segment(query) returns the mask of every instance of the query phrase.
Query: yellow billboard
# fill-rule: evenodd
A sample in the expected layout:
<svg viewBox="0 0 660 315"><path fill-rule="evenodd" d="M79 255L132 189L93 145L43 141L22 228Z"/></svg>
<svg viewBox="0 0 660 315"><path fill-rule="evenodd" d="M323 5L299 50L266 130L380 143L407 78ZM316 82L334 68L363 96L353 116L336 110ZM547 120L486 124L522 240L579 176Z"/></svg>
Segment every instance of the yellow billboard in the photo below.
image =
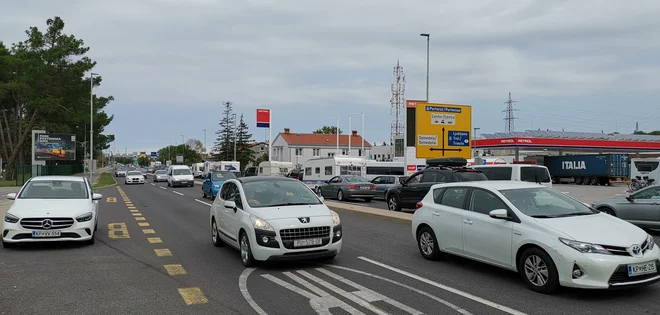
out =
<svg viewBox="0 0 660 315"><path fill-rule="evenodd" d="M472 154L470 133L472 129L471 120L471 106L465 105L428 103L419 101L416 105L416 157L422 159L448 157L462 157L466 159L470 159Z"/></svg>

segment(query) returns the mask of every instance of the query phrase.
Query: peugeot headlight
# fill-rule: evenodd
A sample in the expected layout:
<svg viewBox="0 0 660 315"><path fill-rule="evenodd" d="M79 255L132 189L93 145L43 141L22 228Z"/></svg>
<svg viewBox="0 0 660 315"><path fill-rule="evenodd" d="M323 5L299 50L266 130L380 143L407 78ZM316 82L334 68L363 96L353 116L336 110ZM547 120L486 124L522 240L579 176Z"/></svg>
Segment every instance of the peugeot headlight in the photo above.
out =
<svg viewBox="0 0 660 315"><path fill-rule="evenodd" d="M79 222L86 222L91 220L93 216L93 213L91 212L89 212L80 216L76 217L76 220Z"/></svg>
<svg viewBox="0 0 660 315"><path fill-rule="evenodd" d="M267 222L264 220L256 216L250 214L250 218L252 222L255 229L271 231L274 231L273 227Z"/></svg>
<svg viewBox="0 0 660 315"><path fill-rule="evenodd" d="M582 253L592 253L597 254L612 255L612 253L607 250L600 245L566 239L560 237L559 240L564 244Z"/></svg>
<svg viewBox="0 0 660 315"><path fill-rule="evenodd" d="M4 221L10 223L17 223L19 220L19 218L9 213L6 213L4 217Z"/></svg>
<svg viewBox="0 0 660 315"><path fill-rule="evenodd" d="M339 215L334 211L330 210L331 212L333 223L334 226L339 225L341 223Z"/></svg>
<svg viewBox="0 0 660 315"><path fill-rule="evenodd" d="M648 250L652 250L654 248L655 244L654 238L650 235L648 235L647 238L647 248Z"/></svg>

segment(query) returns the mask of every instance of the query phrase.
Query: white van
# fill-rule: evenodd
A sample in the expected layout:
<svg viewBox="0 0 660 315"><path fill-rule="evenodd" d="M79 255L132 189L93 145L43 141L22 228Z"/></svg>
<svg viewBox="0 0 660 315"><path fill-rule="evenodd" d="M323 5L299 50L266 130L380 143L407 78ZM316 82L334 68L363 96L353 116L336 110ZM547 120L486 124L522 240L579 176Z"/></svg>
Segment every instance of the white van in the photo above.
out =
<svg viewBox="0 0 660 315"><path fill-rule="evenodd" d="M344 175L365 176L366 162L365 158L337 156L337 157L326 157L307 160L303 165L303 181L307 184L311 184L310 187L324 182L330 180L333 176Z"/></svg>
<svg viewBox="0 0 660 315"><path fill-rule="evenodd" d="M404 176L405 172L404 169L404 165L403 161L384 162L372 160L368 160L366 163L366 170L364 174L364 178L371 180L379 176L389 175Z"/></svg>
<svg viewBox="0 0 660 315"><path fill-rule="evenodd" d="M193 175L195 178L199 178L202 177L203 172L204 168L204 163L193 163L191 166L191 170Z"/></svg>
<svg viewBox="0 0 660 315"><path fill-rule="evenodd" d="M293 162L268 161L264 161L259 164L257 176L286 176L293 167Z"/></svg>
<svg viewBox="0 0 660 315"><path fill-rule="evenodd" d="M642 178L647 177L650 179L654 179L656 183L660 182L660 159L656 158L634 158L630 160L630 178L632 179L638 177Z"/></svg>
<svg viewBox="0 0 660 315"><path fill-rule="evenodd" d="M183 186L187 186L194 187L194 178L192 173L189 167L184 165L171 165L168 169L167 178L169 188L170 187Z"/></svg>
<svg viewBox="0 0 660 315"><path fill-rule="evenodd" d="M489 180L508 180L515 181L538 182L547 187L552 187L552 182L550 174L546 166L530 164L492 164L490 165L475 165L470 167L482 172Z"/></svg>

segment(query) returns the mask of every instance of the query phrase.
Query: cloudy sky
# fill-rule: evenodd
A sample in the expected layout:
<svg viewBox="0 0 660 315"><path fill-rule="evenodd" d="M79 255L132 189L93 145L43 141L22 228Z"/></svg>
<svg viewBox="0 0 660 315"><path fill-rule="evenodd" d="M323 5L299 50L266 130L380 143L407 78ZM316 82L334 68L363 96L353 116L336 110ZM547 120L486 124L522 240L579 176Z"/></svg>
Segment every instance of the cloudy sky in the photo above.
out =
<svg viewBox="0 0 660 315"><path fill-rule="evenodd" d="M418 33L430 33L430 101L473 105L473 127L480 127L482 132L504 131L504 103L510 91L517 104L515 130L536 129L631 133L638 121L641 130L660 130L660 39L660 1L552 0L393 1L389 0L334 1L276 0L85 0L4 1L0 15L0 40L10 43L25 39L24 30L31 26L44 27L47 18L60 15L66 23L65 31L85 40L104 80L98 94L113 95L117 100L106 109L116 118L106 132L117 135L116 150L149 151L192 137L204 141L203 129L207 129L206 141L211 147L221 116L221 101L232 100L236 112L244 115L258 141L267 137L264 129L255 129L255 109L270 108L273 114L273 135L287 127L294 132L309 132L321 126L334 124L339 115L342 129L348 130L348 113L365 112L366 140L377 141L389 140L391 86L394 66L399 59L406 73L406 99L423 99L425 94L426 42ZM353 116L353 129L361 129L359 116Z"/></svg>

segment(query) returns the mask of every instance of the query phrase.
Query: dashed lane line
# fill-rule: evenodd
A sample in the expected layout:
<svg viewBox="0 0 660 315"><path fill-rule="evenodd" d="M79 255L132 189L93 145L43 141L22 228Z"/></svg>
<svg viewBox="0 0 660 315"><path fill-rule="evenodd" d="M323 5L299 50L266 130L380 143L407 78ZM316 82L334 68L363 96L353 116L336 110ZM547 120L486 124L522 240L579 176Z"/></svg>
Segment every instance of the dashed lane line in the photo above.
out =
<svg viewBox="0 0 660 315"><path fill-rule="evenodd" d="M154 229L142 229L144 235L145 234L154 234L156 233Z"/></svg>
<svg viewBox="0 0 660 315"><path fill-rule="evenodd" d="M142 217L135 217L135 220L138 221L146 221L146 218Z"/></svg>
<svg viewBox="0 0 660 315"><path fill-rule="evenodd" d="M168 257L172 256L172 254L170 250L166 248L164 249L154 249L154 251L158 257Z"/></svg>
<svg viewBox="0 0 660 315"><path fill-rule="evenodd" d="M153 183L149 183L153 186L155 186L155 184Z"/></svg>
<svg viewBox="0 0 660 315"><path fill-rule="evenodd" d="M198 199L194 199L195 201L208 206L212 206L212 204L206 202Z"/></svg>
<svg viewBox="0 0 660 315"><path fill-rule="evenodd" d="M147 238L148 242L152 244L156 244L163 243L163 242L160 237L150 237L152 238Z"/></svg>
<svg viewBox="0 0 660 315"><path fill-rule="evenodd" d="M186 275L187 273L183 266L179 264L167 264L169 265L164 265L165 270L167 271L168 275L173 276L182 275Z"/></svg>
<svg viewBox="0 0 660 315"><path fill-rule="evenodd" d="M184 300L184 301L187 305L200 304L204 304L208 303L208 300L203 293L200 288L179 288L178 291Z"/></svg>
<svg viewBox="0 0 660 315"><path fill-rule="evenodd" d="M168 189L162 186L159 186L160 190L161 189L165 190Z"/></svg>
<svg viewBox="0 0 660 315"><path fill-rule="evenodd" d="M174 193L182 196L185 194L175 191L172 192Z"/></svg>
<svg viewBox="0 0 660 315"><path fill-rule="evenodd" d="M138 226L143 227L149 227L150 225L149 223L145 222L138 222Z"/></svg>

